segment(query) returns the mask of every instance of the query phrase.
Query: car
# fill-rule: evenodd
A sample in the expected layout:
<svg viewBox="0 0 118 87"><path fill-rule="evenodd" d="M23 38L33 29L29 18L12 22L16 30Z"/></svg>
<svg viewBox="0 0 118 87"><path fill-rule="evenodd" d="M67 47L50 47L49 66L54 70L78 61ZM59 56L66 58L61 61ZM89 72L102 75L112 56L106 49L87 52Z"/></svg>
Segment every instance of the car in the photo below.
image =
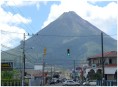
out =
<svg viewBox="0 0 118 87"><path fill-rule="evenodd" d="M49 83L51 86L51 84L55 84L55 83L52 79Z"/></svg>
<svg viewBox="0 0 118 87"><path fill-rule="evenodd" d="M85 81L87 82L83 82L83 86L96 86L96 81Z"/></svg>
<svg viewBox="0 0 118 87"><path fill-rule="evenodd" d="M67 80L63 82L63 86L77 86L78 85L79 86L81 84L72 80Z"/></svg>
<svg viewBox="0 0 118 87"><path fill-rule="evenodd" d="M96 86L97 82L96 84L96 81L92 80L94 81L89 81L89 84L92 86Z"/></svg>
<svg viewBox="0 0 118 87"><path fill-rule="evenodd" d="M65 82L67 79L66 78L62 78L61 81L61 82Z"/></svg>
<svg viewBox="0 0 118 87"><path fill-rule="evenodd" d="M56 78L52 78L50 82L48 83L50 84L54 84L58 83L58 79Z"/></svg>
<svg viewBox="0 0 118 87"><path fill-rule="evenodd" d="M84 81L82 85L85 86L90 86L89 81L86 81L85 83Z"/></svg>

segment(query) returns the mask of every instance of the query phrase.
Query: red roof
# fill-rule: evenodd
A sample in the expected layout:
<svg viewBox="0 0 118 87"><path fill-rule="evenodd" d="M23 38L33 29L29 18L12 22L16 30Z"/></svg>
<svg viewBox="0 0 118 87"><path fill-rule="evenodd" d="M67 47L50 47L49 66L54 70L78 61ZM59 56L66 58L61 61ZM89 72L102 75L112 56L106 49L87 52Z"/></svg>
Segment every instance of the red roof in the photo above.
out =
<svg viewBox="0 0 118 87"><path fill-rule="evenodd" d="M103 53L103 57L117 57L117 51L109 51L111 52L107 52ZM90 57L87 59L96 58L101 58L102 56L102 54L97 54L97 55Z"/></svg>

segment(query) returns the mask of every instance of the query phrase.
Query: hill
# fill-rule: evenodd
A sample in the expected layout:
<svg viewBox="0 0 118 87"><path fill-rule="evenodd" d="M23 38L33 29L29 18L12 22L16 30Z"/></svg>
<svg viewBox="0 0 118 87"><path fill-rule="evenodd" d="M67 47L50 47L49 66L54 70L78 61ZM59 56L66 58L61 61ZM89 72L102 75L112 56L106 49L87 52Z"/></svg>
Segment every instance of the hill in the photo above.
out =
<svg viewBox="0 0 118 87"><path fill-rule="evenodd" d="M87 57L97 54L101 53L101 33L102 31L87 21L83 19L74 12L73 11L67 12L66 12L62 14L59 18L52 22L47 26L38 32L33 36L27 40L24 42L26 42L26 46L25 49L29 49L26 51L26 58L27 64L26 62L27 67L33 67L33 65L37 63L42 63L43 53L44 48L48 49L47 50L47 53L44 59L47 64L50 64L64 67L68 68L72 68L73 66L73 60L76 60L76 65L78 65L83 62L80 61L82 60L86 60ZM103 37L104 43L104 52L115 50L117 50L117 41L112 38L108 35L104 33L103 32L104 38ZM8 53L2 53L2 54L1 58L3 59L7 58L10 59L15 59L15 61L20 62L22 57L19 57L7 54ZM6 51L9 53L13 53L17 55L22 55L22 43L21 45L11 50ZM70 56L67 56L67 49L70 49ZM18 67L19 65L20 67L19 63L16 63ZM30 49L29 48L33 47L33 49ZM19 60L19 61L17 60L18 58Z"/></svg>

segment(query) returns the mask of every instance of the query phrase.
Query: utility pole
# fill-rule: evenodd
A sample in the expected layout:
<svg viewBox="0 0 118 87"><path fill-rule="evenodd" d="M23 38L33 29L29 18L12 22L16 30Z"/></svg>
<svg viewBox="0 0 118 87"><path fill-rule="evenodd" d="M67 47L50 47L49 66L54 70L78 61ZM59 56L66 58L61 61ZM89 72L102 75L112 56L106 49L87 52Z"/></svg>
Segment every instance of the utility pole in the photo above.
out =
<svg viewBox="0 0 118 87"><path fill-rule="evenodd" d="M103 47L103 32L101 32L101 43L102 55L102 69L103 73L102 77L103 83L102 85L104 86L104 82L105 78L104 73L104 60Z"/></svg>
<svg viewBox="0 0 118 87"><path fill-rule="evenodd" d="M42 78L43 84L42 83L43 87L45 83L44 75L45 67L45 63L44 58L46 54L46 49L45 47L43 53L42 66L42 72L43 80Z"/></svg>
<svg viewBox="0 0 118 87"><path fill-rule="evenodd" d="M25 33L24 33L23 46L23 61L22 74L22 86L24 86L25 78Z"/></svg>
<svg viewBox="0 0 118 87"><path fill-rule="evenodd" d="M74 80L75 78L75 60L73 60L74 66Z"/></svg>
<svg viewBox="0 0 118 87"><path fill-rule="evenodd" d="M43 67L42 71L43 81L43 87L44 85L44 79L45 81L44 76L44 72L45 68L44 70L45 65L44 58L43 59Z"/></svg>
<svg viewBox="0 0 118 87"><path fill-rule="evenodd" d="M52 78L52 64L51 66L51 80Z"/></svg>

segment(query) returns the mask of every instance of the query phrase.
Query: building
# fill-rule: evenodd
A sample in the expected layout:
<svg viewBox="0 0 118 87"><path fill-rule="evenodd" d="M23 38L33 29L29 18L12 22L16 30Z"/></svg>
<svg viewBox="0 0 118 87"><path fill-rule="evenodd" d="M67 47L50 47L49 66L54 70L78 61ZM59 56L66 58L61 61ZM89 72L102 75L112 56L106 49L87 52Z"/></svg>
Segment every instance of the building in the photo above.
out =
<svg viewBox="0 0 118 87"><path fill-rule="evenodd" d="M88 64L88 68L87 66L85 76L86 78L89 72L90 74L90 71L92 71L96 73L99 72L102 74L103 69L102 66L102 61L104 60L104 75L106 80L113 80L117 79L117 51L109 51L111 52L107 52L103 53L103 60L102 59L102 54L98 54L92 57L87 58Z"/></svg>

